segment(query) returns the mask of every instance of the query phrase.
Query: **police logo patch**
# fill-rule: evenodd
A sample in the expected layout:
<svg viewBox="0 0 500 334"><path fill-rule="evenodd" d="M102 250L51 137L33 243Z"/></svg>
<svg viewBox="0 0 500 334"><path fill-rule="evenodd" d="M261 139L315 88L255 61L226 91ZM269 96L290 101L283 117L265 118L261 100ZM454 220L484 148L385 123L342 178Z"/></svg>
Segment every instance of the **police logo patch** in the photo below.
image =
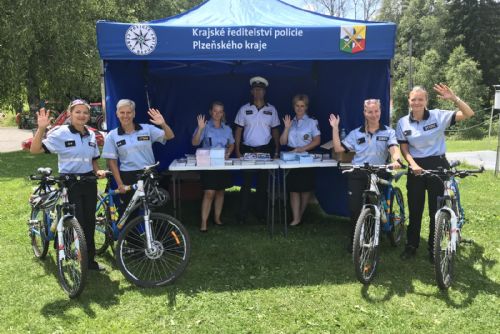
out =
<svg viewBox="0 0 500 334"><path fill-rule="evenodd" d="M145 135L143 136L139 136L137 137L138 141L148 141L150 140L150 136Z"/></svg>
<svg viewBox="0 0 500 334"><path fill-rule="evenodd" d="M359 144L357 145L362 144L366 142L366 140L364 137L362 138L357 139L357 144Z"/></svg>
<svg viewBox="0 0 500 334"><path fill-rule="evenodd" d="M304 134L303 138L304 140L308 140L309 138L309 134Z"/></svg>
<svg viewBox="0 0 500 334"><path fill-rule="evenodd" d="M406 136L410 136L412 133L412 131L411 130L407 130L402 133Z"/></svg>
<svg viewBox="0 0 500 334"><path fill-rule="evenodd" d="M385 136L377 136L376 139L377 137L377 141L388 141L389 139L389 137Z"/></svg>
<svg viewBox="0 0 500 334"><path fill-rule="evenodd" d="M272 112L267 110L266 110L262 112L266 115L272 115Z"/></svg>
<svg viewBox="0 0 500 334"><path fill-rule="evenodd" d="M125 140L121 140L116 143L117 147L120 147L126 144L126 141Z"/></svg>
<svg viewBox="0 0 500 334"><path fill-rule="evenodd" d="M73 140L69 141L65 141L65 147L74 147L76 146L76 142Z"/></svg>
<svg viewBox="0 0 500 334"><path fill-rule="evenodd" d="M88 142L89 146L94 147L96 147L96 143L94 142L89 142L89 144Z"/></svg>
<svg viewBox="0 0 500 334"><path fill-rule="evenodd" d="M253 114L253 110L246 110L246 115L250 115Z"/></svg>
<svg viewBox="0 0 500 334"><path fill-rule="evenodd" d="M428 125L424 127L423 126L424 131L427 131L438 127L437 123L433 123Z"/></svg>

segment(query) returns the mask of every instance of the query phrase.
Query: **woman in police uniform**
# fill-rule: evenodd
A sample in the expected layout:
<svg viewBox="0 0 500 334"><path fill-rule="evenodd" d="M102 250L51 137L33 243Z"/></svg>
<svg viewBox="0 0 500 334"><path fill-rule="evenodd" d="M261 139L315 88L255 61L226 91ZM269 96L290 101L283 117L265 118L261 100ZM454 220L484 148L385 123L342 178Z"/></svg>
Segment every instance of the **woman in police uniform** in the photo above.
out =
<svg viewBox="0 0 500 334"><path fill-rule="evenodd" d="M116 108L116 114L120 123L119 127L109 132L105 139L102 156L107 159L109 168L110 168L117 184L121 200L120 213L122 213L132 198L134 192L127 192L126 185L131 185L137 182L137 177L141 172L145 166L154 165L156 160L153 153L152 146L153 142L159 142L163 144L168 140L174 138L174 133L166 123L159 110L155 109L149 109L150 122L155 125L145 124L138 124L134 122L135 114L135 102L128 99L123 99L118 101ZM118 168L118 158L121 162Z"/></svg>
<svg viewBox="0 0 500 334"><path fill-rule="evenodd" d="M30 152L35 154L44 152L49 153L56 153L58 157L58 169L60 174L84 176L96 175L104 178L104 171L99 170L97 162L99 154L94 131L89 131L85 125L90 118L90 107L87 102L78 99L70 103L68 110L71 121L69 125L62 125L51 130L43 140L47 128L50 124L49 112L42 108L37 114L38 128L33 139ZM94 236L95 228L95 210L97 202L97 182L93 180L85 180L81 181L71 181L68 185L68 197L70 202L75 205L75 215L83 229L87 244L89 264L88 268L92 270L100 270L104 269L94 260L95 252Z"/></svg>
<svg viewBox="0 0 500 334"><path fill-rule="evenodd" d="M443 184L429 177L419 177L423 169L450 168L445 156L445 129L457 122L473 117L474 112L467 104L454 94L452 90L443 83L434 85L434 89L440 98L454 102L460 111L451 111L435 109L427 110L428 95L425 89L418 86L413 88L409 95L410 113L399 120L397 125L396 134L401 147L401 152L409 164L411 170L408 174L407 183L407 192L409 211L409 224L407 234L407 245L401 256L404 260L414 257L420 241L421 222L425 199L425 192L428 191L428 207L430 223L428 244L429 256L430 261L433 262L433 250L435 219L435 215L437 208L437 197L443 193Z"/></svg>
<svg viewBox="0 0 500 334"><path fill-rule="evenodd" d="M339 129L340 117L331 114L329 121L332 128L333 148L336 153L345 152L355 152L352 162L355 165L361 165L367 163L371 165L382 165L387 164L389 157L389 153L393 161L390 165L394 168L401 168L398 146L394 130L380 123L381 109L380 100L376 99L368 99L364 101L364 112L365 124L351 131L341 143L339 135ZM348 250L352 252L352 244L355 226L363 205L362 200L362 195L369 185L369 180L365 172L358 172L349 173L348 179L350 220L352 225Z"/></svg>
<svg viewBox="0 0 500 334"><path fill-rule="evenodd" d="M293 97L292 103L296 116L292 119L288 114L283 119L285 127L283 132L280 137L280 145L287 145L291 151L300 153L312 150L320 144L320 133L317 120L309 117L307 113L309 102L308 96L304 94L299 94ZM314 168L301 168L299 169L292 169L287 176L287 183L290 194L290 204L292 211L293 219L289 226L299 226L302 222L302 216L306 208L315 185Z"/></svg>
<svg viewBox="0 0 500 334"><path fill-rule="evenodd" d="M228 159L234 148L234 139L231 128L225 124L224 106L222 102L217 101L212 103L211 107L209 111L211 118L207 123L204 115L198 115L197 120L198 126L195 131L192 138L192 145L195 146L202 144L202 148L225 148L225 159ZM204 195L201 206L201 223L200 232L207 232L207 220L211 210L212 202L214 202L214 225L223 225L220 218L224 201L224 190L232 185L230 172L224 171L202 171L200 174L202 187L204 191Z"/></svg>

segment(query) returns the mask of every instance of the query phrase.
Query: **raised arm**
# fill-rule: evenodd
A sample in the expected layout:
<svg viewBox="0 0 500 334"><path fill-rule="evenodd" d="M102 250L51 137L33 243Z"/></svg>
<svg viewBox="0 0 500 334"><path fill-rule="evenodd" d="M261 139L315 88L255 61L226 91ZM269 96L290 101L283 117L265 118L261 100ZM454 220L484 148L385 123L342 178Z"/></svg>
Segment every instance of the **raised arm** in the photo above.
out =
<svg viewBox="0 0 500 334"><path fill-rule="evenodd" d="M345 152L344 148L341 144L339 133L339 128L338 128L340 121L340 117L333 114L330 114L329 122L332 128L332 135L333 149L335 153L338 153Z"/></svg>
<svg viewBox="0 0 500 334"><path fill-rule="evenodd" d="M167 124L164 119L159 110L152 108L151 107L148 111L148 115L150 116L150 122L161 127L164 132L164 138L167 140L173 139L175 137L174 133L170 127Z"/></svg>
<svg viewBox="0 0 500 334"><path fill-rule="evenodd" d="M37 130L34 136L31 144L30 151L33 154L38 154L44 152L42 145L42 141L47 128L50 123L49 112L44 108L42 108L36 113L37 117L37 123L38 125Z"/></svg>
<svg viewBox="0 0 500 334"><path fill-rule="evenodd" d="M201 143L200 142L201 135L207 123L207 122L204 115L198 115L197 117L197 121L198 125L197 130L195 134L192 139L192 144L193 146L197 146Z"/></svg>
<svg viewBox="0 0 500 334"><path fill-rule="evenodd" d="M283 117L284 125L284 130L280 137L280 144L283 145L287 145L288 141L288 137L289 131L291 127L292 121L290 116L289 115L285 115L284 119Z"/></svg>
<svg viewBox="0 0 500 334"><path fill-rule="evenodd" d="M455 121L460 121L465 120L473 116L474 112L466 102L462 100L457 96L454 93L448 86L442 83L434 84L434 90L438 93L438 97L442 99L449 100L453 101L459 110L456 114Z"/></svg>

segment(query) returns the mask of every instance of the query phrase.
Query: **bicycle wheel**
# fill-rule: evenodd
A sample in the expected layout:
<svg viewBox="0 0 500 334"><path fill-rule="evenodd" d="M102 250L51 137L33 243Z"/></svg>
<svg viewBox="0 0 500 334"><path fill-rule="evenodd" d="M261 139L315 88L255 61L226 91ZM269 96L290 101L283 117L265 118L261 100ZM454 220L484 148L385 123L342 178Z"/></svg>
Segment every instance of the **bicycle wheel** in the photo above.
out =
<svg viewBox="0 0 500 334"><path fill-rule="evenodd" d="M42 259L46 257L48 251L49 245L47 218L45 212L42 210L36 209L32 209L30 216L29 231L29 235L31 240L31 244L35 257Z"/></svg>
<svg viewBox="0 0 500 334"><path fill-rule="evenodd" d="M160 213L152 213L150 216L150 222L152 234L152 246L149 250L146 244L145 224L142 216L137 217L127 223L123 231L120 235L116 247L116 258L120 269L124 276L131 282L142 287L150 287L161 286L172 282L178 278L184 271L188 263L191 251L190 247L190 239L186 229L179 221L168 215Z"/></svg>
<svg viewBox="0 0 500 334"><path fill-rule="evenodd" d="M391 230L389 234L389 238L392 246L396 247L400 244L405 234L406 227L405 226L406 221L405 212L404 201L402 193L400 189L395 186L391 194L390 215L389 215L391 226L392 224Z"/></svg>
<svg viewBox="0 0 500 334"><path fill-rule="evenodd" d="M68 294L70 298L76 298L83 290L86 279L88 267L88 259L86 242L82 228L75 218L68 218L63 222L63 226L64 258L61 255L59 249L57 255L58 272L59 282L64 291Z"/></svg>
<svg viewBox="0 0 500 334"><path fill-rule="evenodd" d="M96 208L96 221L94 238L95 242L95 255L102 255L113 242L113 232L111 228L111 218L107 202L105 200L99 193L98 196L98 200Z"/></svg>
<svg viewBox="0 0 500 334"><path fill-rule="evenodd" d="M451 220L448 212L440 211L435 223L434 254L434 262L437 284L442 290L449 288L452 282L454 265L454 254L451 250L450 244L451 240Z"/></svg>
<svg viewBox="0 0 500 334"><path fill-rule="evenodd" d="M378 226L376 223L376 219L373 210L369 208L365 208L361 213L359 217L356 225L353 243L353 259L356 275L359 281L364 284L367 284L371 282L376 272L378 261L378 240L376 240L376 235L375 230Z"/></svg>

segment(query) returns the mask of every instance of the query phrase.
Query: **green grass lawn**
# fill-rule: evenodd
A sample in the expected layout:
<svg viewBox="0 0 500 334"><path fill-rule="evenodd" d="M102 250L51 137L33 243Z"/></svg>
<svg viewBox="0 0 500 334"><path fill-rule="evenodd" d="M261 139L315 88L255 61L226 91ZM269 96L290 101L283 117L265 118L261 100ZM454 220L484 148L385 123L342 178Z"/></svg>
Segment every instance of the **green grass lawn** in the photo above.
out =
<svg viewBox="0 0 500 334"><path fill-rule="evenodd" d="M498 143L498 138L495 133L491 138L486 137L480 140L459 140L447 138L446 143L447 152L457 152L476 151L491 150L496 151Z"/></svg>
<svg viewBox="0 0 500 334"><path fill-rule="evenodd" d="M182 220L189 230L192 241L192 259L184 275L171 286L154 289L142 289L130 284L121 274L110 252L98 260L108 268L105 273L91 272L84 293L77 300L69 300L57 284L54 250L43 262L34 258L28 239L26 222L29 212L27 200L33 185L26 177L39 166L56 166L55 156L47 155L34 156L23 152L0 154L0 180L2 187L0 194L0 270L1 274L0 287L0 332L61 333L65 332L112 333L343 333L347 332L376 333L478 333L496 333L499 327L500 257L499 227L500 217L500 182L491 172L461 181L462 196L470 219L465 229L466 236L475 240L474 244L461 248L456 267L456 281L449 291L442 292L436 287L432 265L426 260L427 221L423 222L422 245L415 260L406 262L399 259L401 248L393 249L385 238L382 243L380 268L372 285L364 286L356 280L351 259L345 248L349 227L348 221L324 214L318 207L312 206L306 212L306 224L290 231L288 238L279 235L270 239L266 227L253 221L243 226L231 221L237 209L237 193L228 193L223 219L227 225L218 228L210 226L207 234L199 233L199 202L184 203ZM404 179L398 185L404 190Z"/></svg>

